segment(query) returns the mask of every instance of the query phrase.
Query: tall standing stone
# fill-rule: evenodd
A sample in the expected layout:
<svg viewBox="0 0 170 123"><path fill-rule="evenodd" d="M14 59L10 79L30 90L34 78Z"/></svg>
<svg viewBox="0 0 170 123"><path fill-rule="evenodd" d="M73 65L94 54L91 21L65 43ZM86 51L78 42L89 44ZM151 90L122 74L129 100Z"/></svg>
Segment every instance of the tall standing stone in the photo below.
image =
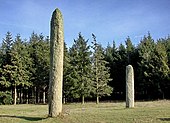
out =
<svg viewBox="0 0 170 123"><path fill-rule="evenodd" d="M50 42L50 75L49 92L49 116L52 117L57 117L62 111L62 90L63 72L63 53L64 39L63 24L63 20L62 15L59 9L56 9L53 13L52 15L51 22Z"/></svg>
<svg viewBox="0 0 170 123"><path fill-rule="evenodd" d="M134 74L133 67L130 65L129 64L126 68L126 106L127 108L131 108L134 107Z"/></svg>

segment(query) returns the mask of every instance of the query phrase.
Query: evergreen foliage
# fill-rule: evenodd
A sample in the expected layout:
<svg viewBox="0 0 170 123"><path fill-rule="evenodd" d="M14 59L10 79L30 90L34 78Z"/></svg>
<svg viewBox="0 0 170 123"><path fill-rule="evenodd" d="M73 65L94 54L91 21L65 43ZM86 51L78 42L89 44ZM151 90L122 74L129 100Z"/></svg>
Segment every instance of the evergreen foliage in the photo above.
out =
<svg viewBox="0 0 170 123"><path fill-rule="evenodd" d="M109 96L112 92L113 89L108 85L109 81L111 81L109 71L109 67L106 67L107 62L105 61L104 56L104 52L102 46L98 44L96 40L96 36L93 34L92 33L93 40L92 44L94 45L92 47L94 51L93 53L92 62L93 67L92 68L93 74L91 75L93 75L92 79L93 81L94 93L96 97L96 101L97 105L99 102L99 98L103 96L107 95Z"/></svg>
<svg viewBox="0 0 170 123"><path fill-rule="evenodd" d="M12 104L13 100L12 98L12 94L8 91L4 91L6 92L0 92L0 105L7 105Z"/></svg>
<svg viewBox="0 0 170 123"><path fill-rule="evenodd" d="M84 102L84 98L89 96L91 91L91 81L90 77L91 73L91 65L90 54L91 56L90 46L86 43L88 43L88 40L85 40L83 36L79 32L78 38L75 40L73 45L70 49L70 56L71 72L74 72L70 74L71 79L71 83L74 83L71 85L74 85L73 89L76 93L72 92L75 94L75 97L81 97L82 99L82 105Z"/></svg>
<svg viewBox="0 0 170 123"><path fill-rule="evenodd" d="M154 41L151 36L149 33L147 37L145 35L144 37L140 44L139 43L138 49L139 55L139 59L140 59L138 63L139 65L139 80L140 84L139 85L142 90L143 90L143 94L146 96L150 96L153 91L152 89L154 82L153 84L152 78L154 66L152 63L153 63L153 58L155 55L154 53L155 49L155 45ZM146 97L149 98L151 97Z"/></svg>
<svg viewBox="0 0 170 123"><path fill-rule="evenodd" d="M72 92L71 87L72 85L70 79L70 73L71 73L70 69L71 71L70 67L71 69L70 60L69 53L68 49L66 45L66 43L64 43L64 58L63 73L63 94L64 100L63 98L63 103L66 103L67 101L67 99L75 97L73 96L74 94L70 92Z"/></svg>
<svg viewBox="0 0 170 123"><path fill-rule="evenodd" d="M106 99L111 100L125 100L125 84L126 66L130 64L134 67L135 91L135 99L143 99L147 100L158 99L169 99L170 87L170 36L156 40L153 39L150 33L143 37L138 45L134 46L129 36L125 41L125 44L116 45L114 41L105 48L101 45L97 43L95 34L93 34L92 48L88 43L88 39L86 41L80 32L78 37L69 49L65 43L64 50L64 64L63 87L64 100L67 102L76 101L83 101L85 97L88 100L97 100L97 94L101 101ZM1 95L8 95L10 104L21 103L43 103L47 102L47 91L49 83L49 59L50 53L49 38L41 34L32 33L29 40L23 40L19 33L13 40L12 33L7 32L0 47L0 89ZM6 104L2 101L1 99L1 104ZM111 94L111 97L107 96Z"/></svg>
<svg viewBox="0 0 170 123"><path fill-rule="evenodd" d="M8 31L4 40L3 38L3 42L1 48L1 64L0 73L1 71L0 80L0 84L5 87L9 87L11 84L10 82L12 78L11 77L10 75L11 73L10 69L12 68L11 57L11 49L13 41L12 36L13 35L9 32Z"/></svg>

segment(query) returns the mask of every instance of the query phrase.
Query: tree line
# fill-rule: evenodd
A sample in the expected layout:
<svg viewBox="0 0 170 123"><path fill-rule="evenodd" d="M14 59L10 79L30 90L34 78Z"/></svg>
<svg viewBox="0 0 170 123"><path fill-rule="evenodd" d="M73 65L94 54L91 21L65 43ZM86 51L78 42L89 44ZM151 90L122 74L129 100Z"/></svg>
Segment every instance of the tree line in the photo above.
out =
<svg viewBox="0 0 170 123"><path fill-rule="evenodd" d="M85 100L90 101L96 100L96 103L99 103L99 100L125 100L125 96L126 92L125 87L125 82L126 66L130 64L134 67L135 77L135 99L142 100L165 99L170 99L170 85L170 37L162 38L155 41L149 33L141 39L140 43L136 46L134 46L129 36L125 41L125 45L121 44L118 47L114 41L105 48L98 42L96 36L92 33L92 41L86 40L79 32L77 39L75 39L73 44L69 49L65 43L64 45L64 58L63 91L63 103L68 102L81 101L83 104ZM6 36L2 41L0 48L0 104L35 103L46 103L47 99L49 80L50 49L50 42L49 37L42 34L37 34L33 32L28 40L26 39L22 39L19 34L13 38L11 33L7 32Z"/></svg>

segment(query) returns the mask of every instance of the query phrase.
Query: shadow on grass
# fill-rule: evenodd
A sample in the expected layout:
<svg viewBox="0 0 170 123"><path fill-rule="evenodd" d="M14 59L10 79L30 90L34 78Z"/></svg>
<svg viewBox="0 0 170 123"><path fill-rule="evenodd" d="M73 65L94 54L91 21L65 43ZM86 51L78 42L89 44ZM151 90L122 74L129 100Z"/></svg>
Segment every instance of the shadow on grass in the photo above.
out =
<svg viewBox="0 0 170 123"><path fill-rule="evenodd" d="M159 120L164 121L170 121L170 118L158 118Z"/></svg>
<svg viewBox="0 0 170 123"><path fill-rule="evenodd" d="M38 121L43 120L48 118L40 117L30 117L22 116L18 116L4 115L0 115L0 117L14 118L18 118L23 119L30 121Z"/></svg>

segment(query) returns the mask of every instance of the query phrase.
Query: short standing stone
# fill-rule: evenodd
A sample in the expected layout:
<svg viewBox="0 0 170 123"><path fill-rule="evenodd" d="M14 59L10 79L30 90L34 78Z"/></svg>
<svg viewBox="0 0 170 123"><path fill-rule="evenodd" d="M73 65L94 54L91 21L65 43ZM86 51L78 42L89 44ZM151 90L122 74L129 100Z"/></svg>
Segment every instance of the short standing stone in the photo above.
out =
<svg viewBox="0 0 170 123"><path fill-rule="evenodd" d="M129 64L126 68L126 106L127 108L131 108L134 107L134 74L133 67L130 65Z"/></svg>

